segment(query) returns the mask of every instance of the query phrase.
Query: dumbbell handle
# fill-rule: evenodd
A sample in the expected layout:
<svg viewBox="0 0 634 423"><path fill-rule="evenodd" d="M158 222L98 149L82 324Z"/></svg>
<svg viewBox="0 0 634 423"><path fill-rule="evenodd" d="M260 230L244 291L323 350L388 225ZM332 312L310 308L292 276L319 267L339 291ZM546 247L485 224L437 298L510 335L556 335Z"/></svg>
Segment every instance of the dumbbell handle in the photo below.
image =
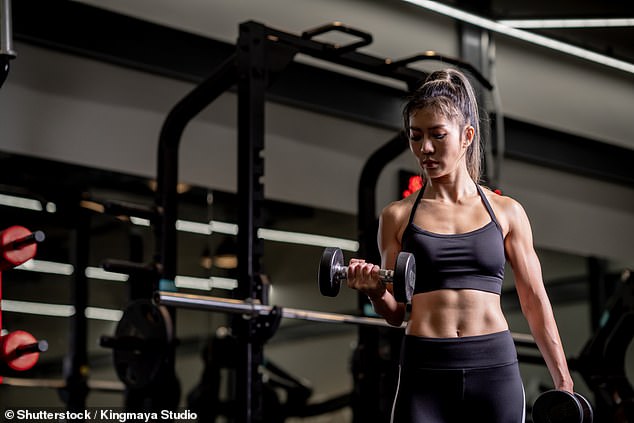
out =
<svg viewBox="0 0 634 423"><path fill-rule="evenodd" d="M394 271L389 269L379 269L379 278L381 282L386 283L392 283L394 279ZM334 273L337 280L342 281L347 279L348 266L335 266Z"/></svg>

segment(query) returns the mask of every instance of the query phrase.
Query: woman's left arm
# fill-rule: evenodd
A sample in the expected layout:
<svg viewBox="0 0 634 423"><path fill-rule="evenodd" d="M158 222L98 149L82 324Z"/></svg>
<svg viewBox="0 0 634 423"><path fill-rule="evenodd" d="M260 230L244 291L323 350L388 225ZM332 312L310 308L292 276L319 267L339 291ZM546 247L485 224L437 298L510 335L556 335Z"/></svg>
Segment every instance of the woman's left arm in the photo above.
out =
<svg viewBox="0 0 634 423"><path fill-rule="evenodd" d="M529 220L522 206L516 201L506 197L504 209L508 222L508 230L505 240L505 249L508 260L513 270L517 290L522 311L528 322L531 332L546 363L554 383L556 389L573 392L573 382L568 367L564 351L550 301L547 295L542 278L541 266L533 245L532 231Z"/></svg>

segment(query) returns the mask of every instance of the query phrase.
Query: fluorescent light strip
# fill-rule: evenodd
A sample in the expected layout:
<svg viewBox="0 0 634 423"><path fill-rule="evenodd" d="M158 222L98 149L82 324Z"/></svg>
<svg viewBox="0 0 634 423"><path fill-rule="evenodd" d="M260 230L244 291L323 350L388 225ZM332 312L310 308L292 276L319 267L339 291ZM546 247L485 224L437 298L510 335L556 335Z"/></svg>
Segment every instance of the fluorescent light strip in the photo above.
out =
<svg viewBox="0 0 634 423"><path fill-rule="evenodd" d="M40 201L33 199L8 195L4 194L0 194L0 205L31 210L38 211L42 211L42 205Z"/></svg>
<svg viewBox="0 0 634 423"><path fill-rule="evenodd" d="M238 287L238 281L235 279L226 278L218 277L210 277L210 284L211 288L216 288L221 289L230 290L234 289Z"/></svg>
<svg viewBox="0 0 634 423"><path fill-rule="evenodd" d="M514 28L506 24L487 19L464 11L429 0L403 0L407 2L454 19L469 23L488 30L505 35L531 43L600 64L634 74L634 64L626 62L565 43L519 29Z"/></svg>
<svg viewBox="0 0 634 423"><path fill-rule="evenodd" d="M71 305L55 304L15 300L3 299L1 302L2 311L55 317L72 317L75 313L75 308ZM95 307L86 307L85 312L86 318L93 320L119 321L123 315L123 311L114 309L110 309Z"/></svg>
<svg viewBox="0 0 634 423"><path fill-rule="evenodd" d="M32 271L42 273L47 273L65 275L72 275L74 271L74 267L70 264L59 263L47 261L32 259L14 268L21 270Z"/></svg>
<svg viewBox="0 0 634 423"><path fill-rule="evenodd" d="M206 278L200 278L185 276L179 276L181 275L175 277L175 283L177 288L185 288L203 290L207 291L211 289L211 283L210 279Z"/></svg>
<svg viewBox="0 0 634 423"><path fill-rule="evenodd" d="M70 305L55 304L32 302L4 299L2 301L2 311L7 312L11 312L49 316L56 317L69 317L74 315L75 311L74 307Z"/></svg>
<svg viewBox="0 0 634 423"><path fill-rule="evenodd" d="M118 322L121 318L123 314L123 310L109 309L97 307L86 307L85 311L85 315L87 319L107 321Z"/></svg>
<svg viewBox="0 0 634 423"><path fill-rule="evenodd" d="M233 289L237 287L237 280L233 279L216 277L206 278L200 278L178 275L176 278L176 286L180 287L194 289L209 290L213 288L226 289ZM40 261L32 259L15 268L19 270L25 270L44 273L50 273L66 275L72 275L74 270L72 265L68 264L54 262ZM129 279L129 275L120 273L106 271L101 268L95 267L86 267L85 274L88 278L121 282L125 282Z"/></svg>
<svg viewBox="0 0 634 423"><path fill-rule="evenodd" d="M311 234L282 231L262 228L258 230L258 237L265 240L290 243L323 247L337 247L349 251L358 251L359 247L359 243L355 241L332 237Z"/></svg>
<svg viewBox="0 0 634 423"><path fill-rule="evenodd" d="M95 279L125 282L129 279L129 275L120 273L105 271L104 269L96 267L87 267L85 270L86 277Z"/></svg>
<svg viewBox="0 0 634 423"><path fill-rule="evenodd" d="M238 225L224 222L214 221L210 221L212 232L216 233L220 233L230 235L238 235Z"/></svg>
<svg viewBox="0 0 634 423"><path fill-rule="evenodd" d="M344 250L356 252L359 248L359 243L356 241L333 237L312 234L275 230L262 228L258 230L258 237L265 240L321 247L338 247ZM210 235L213 233L218 233L230 235L238 235L238 225L219 221L212 221L205 223L183 220L177 220L176 225L177 230L205 235ZM149 222L144 219L131 218L131 222L138 225L149 226Z"/></svg>
<svg viewBox="0 0 634 423"><path fill-rule="evenodd" d="M497 22L516 28L533 29L547 29L576 28L597 28L620 27L629 27L634 26L634 18L624 18L620 19L543 19L521 20L501 20Z"/></svg>
<svg viewBox="0 0 634 423"><path fill-rule="evenodd" d="M202 278L187 276L179 276L181 275L175 277L175 283L178 288L183 288L203 290L209 291L214 288L230 290L235 289L238 285L238 281L234 279L216 277Z"/></svg>
<svg viewBox="0 0 634 423"><path fill-rule="evenodd" d="M144 226L149 227L150 225L150 220L133 216L130 216L130 219L131 223L132 223L139 226Z"/></svg>
<svg viewBox="0 0 634 423"><path fill-rule="evenodd" d="M212 231L212 226L208 223L202 223L190 221L182 220L176 220L176 229L180 231L195 233L206 235L211 235Z"/></svg>

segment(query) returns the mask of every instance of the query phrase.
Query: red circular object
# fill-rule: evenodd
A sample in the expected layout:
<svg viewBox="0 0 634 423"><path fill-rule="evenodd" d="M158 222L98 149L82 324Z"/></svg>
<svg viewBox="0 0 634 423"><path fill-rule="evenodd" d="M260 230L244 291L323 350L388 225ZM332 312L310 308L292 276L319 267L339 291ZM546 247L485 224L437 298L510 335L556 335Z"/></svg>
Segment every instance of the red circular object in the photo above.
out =
<svg viewBox="0 0 634 423"><path fill-rule="evenodd" d="M12 226L0 232L0 248L2 248L2 254L0 258L0 270L6 270L19 265L36 256L37 244L34 242L27 245L21 246L15 249L10 248L5 250L3 249L13 242L22 239L31 235L31 231L24 227L20 226Z"/></svg>
<svg viewBox="0 0 634 423"><path fill-rule="evenodd" d="M38 342L36 338L28 332L20 330L10 332L10 333L0 338L0 360L4 361L9 368L18 371L25 371L31 369L37 362L39 358L39 352L28 353L18 357L14 356L15 350L20 346L33 344Z"/></svg>

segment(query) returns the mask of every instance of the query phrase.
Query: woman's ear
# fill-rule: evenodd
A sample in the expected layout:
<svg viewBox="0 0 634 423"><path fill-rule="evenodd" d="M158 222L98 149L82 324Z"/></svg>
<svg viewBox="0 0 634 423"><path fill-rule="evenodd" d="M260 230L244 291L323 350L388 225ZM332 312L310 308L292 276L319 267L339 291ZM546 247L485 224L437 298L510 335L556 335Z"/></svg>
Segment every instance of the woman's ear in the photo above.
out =
<svg viewBox="0 0 634 423"><path fill-rule="evenodd" d="M463 147L468 147L472 142L474 138L475 134L475 129L472 125L467 125L465 128L463 136Z"/></svg>

